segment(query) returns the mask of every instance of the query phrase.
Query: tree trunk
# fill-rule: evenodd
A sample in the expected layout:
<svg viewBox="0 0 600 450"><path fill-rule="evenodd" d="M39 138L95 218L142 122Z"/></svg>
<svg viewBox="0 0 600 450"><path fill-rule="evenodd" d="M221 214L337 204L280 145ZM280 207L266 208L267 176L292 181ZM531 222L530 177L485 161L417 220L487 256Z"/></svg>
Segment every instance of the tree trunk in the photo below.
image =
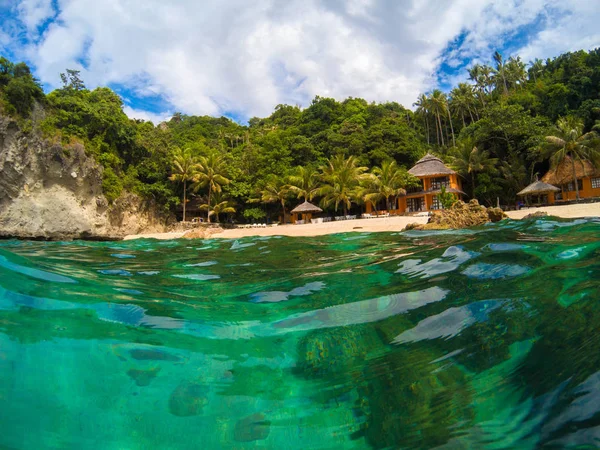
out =
<svg viewBox="0 0 600 450"><path fill-rule="evenodd" d="M464 117L464 112L461 112L462 121L463 125L463 129L464 128L466 127L465 116Z"/></svg>
<svg viewBox="0 0 600 450"><path fill-rule="evenodd" d="M430 134L428 120L427 115L425 115L426 127L427 136L427 140L428 146L430 143Z"/></svg>
<svg viewBox="0 0 600 450"><path fill-rule="evenodd" d="M184 179L184 184L183 203L183 222L187 221L186 220L186 179Z"/></svg>
<svg viewBox="0 0 600 450"><path fill-rule="evenodd" d="M207 205L208 203L207 216L207 222L210 223L211 223L210 217L211 197L212 186L210 182L209 183L208 200Z"/></svg>
<svg viewBox="0 0 600 450"><path fill-rule="evenodd" d="M435 116L434 119L436 130L436 138L438 146L440 145L439 128L438 123L435 119Z"/></svg>
<svg viewBox="0 0 600 450"><path fill-rule="evenodd" d="M452 136L453 147L455 147L456 146L454 132L453 128L452 119L449 109L447 110L449 119ZM463 119L464 121L464 118Z"/></svg>
<svg viewBox="0 0 600 450"><path fill-rule="evenodd" d="M445 146L445 144L443 136L443 129L440 116L438 112L437 115L437 120L439 125L441 141L441 145L444 146Z"/></svg>
<svg viewBox="0 0 600 450"><path fill-rule="evenodd" d="M286 224L286 215L285 204L285 200L282 199L281 202L283 213L283 224Z"/></svg>
<svg viewBox="0 0 600 450"><path fill-rule="evenodd" d="M571 156L572 168L573 175L576 193L576 200L579 201L580 199L579 193L578 182L576 176L576 171L574 158L575 157Z"/></svg>

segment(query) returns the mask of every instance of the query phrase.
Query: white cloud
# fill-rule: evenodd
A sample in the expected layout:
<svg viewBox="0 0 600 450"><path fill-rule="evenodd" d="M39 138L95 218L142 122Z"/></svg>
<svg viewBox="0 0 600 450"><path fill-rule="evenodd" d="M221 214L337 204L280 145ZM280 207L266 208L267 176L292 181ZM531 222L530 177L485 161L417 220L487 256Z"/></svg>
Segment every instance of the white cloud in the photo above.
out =
<svg viewBox="0 0 600 450"><path fill-rule="evenodd" d="M143 94L162 95L175 109L188 114L220 114L230 112L246 116L267 116L279 102L306 105L316 94L342 99L348 96L363 97L370 101L395 100L410 108L419 93L434 87L436 71L450 42L462 34L465 40L452 55L453 65L458 57L488 60L491 52L519 29L546 15L546 29L535 36L523 50L525 56L550 56L580 47L589 48L600 44L596 26L600 13L592 4L583 0L510 0L502 3L489 0L407 0L403 2L380 0L291 0L285 3L274 0L232 0L225 2L219 0L166 2L157 0L106 1L88 0L58 0L58 18L41 36L34 36L24 55L36 66L36 76L55 87L59 82L58 74L66 68L79 68L88 87L118 82ZM30 30L49 17L46 0L22 0L19 9L23 21Z"/></svg>
<svg viewBox="0 0 600 450"><path fill-rule="evenodd" d="M25 25L29 31L35 33L38 26L53 16L55 13L54 9L52 5L52 0L22 0L18 5L18 11L20 19Z"/></svg>
<svg viewBox="0 0 600 450"><path fill-rule="evenodd" d="M172 117L172 113L154 113L146 111L135 109L129 106L125 105L123 108L123 110L128 117L132 119L140 119L146 121L151 121L154 125L158 125L160 123L164 121L168 121Z"/></svg>

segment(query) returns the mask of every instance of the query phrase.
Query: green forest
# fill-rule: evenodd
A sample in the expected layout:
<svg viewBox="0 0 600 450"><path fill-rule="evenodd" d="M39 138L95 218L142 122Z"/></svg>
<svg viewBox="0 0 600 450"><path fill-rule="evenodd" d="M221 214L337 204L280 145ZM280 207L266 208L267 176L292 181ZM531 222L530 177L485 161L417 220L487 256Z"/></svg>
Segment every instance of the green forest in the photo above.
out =
<svg viewBox="0 0 600 450"><path fill-rule="evenodd" d="M491 65L475 65L468 70L468 80L445 93L437 89L421 95L411 110L395 102L371 103L356 97L341 101L317 96L307 108L278 104L269 118L251 118L246 126L224 117L192 116L176 113L169 121L159 124L129 119L122 110L123 100L110 88L87 89L78 71L68 70L59 76L64 86L46 94L25 63L14 63L0 56L0 114L16 119L24 133L36 133L51 141L61 143L67 153L69 146L79 142L103 167L103 191L110 202L129 191L157 204L165 213L174 212L185 201L196 198L212 221L229 219L238 222L274 220L305 199L321 205L327 212L362 210L366 202L386 205L416 182L406 171L428 151L440 157L461 175L467 196L487 205L515 205L516 193L566 156L596 161L595 129L600 122L600 49L562 54L557 58L524 62L518 56L506 58L495 52Z"/></svg>

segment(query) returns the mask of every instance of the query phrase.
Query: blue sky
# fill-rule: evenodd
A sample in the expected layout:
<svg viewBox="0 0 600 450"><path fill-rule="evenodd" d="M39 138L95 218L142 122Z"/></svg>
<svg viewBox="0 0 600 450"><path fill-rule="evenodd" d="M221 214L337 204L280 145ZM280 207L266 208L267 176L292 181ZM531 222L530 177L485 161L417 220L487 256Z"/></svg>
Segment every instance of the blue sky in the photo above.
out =
<svg viewBox="0 0 600 450"><path fill-rule="evenodd" d="M494 50L498 50L506 56L519 55L525 61L556 56L564 51L600 47L600 8L590 1L526 0L345 0L289 0L284 3L273 0L216 0L167 2L155 0L138 0L102 2L95 0L0 0L0 53L16 61L24 60L32 66L35 74L49 91L60 84L59 73L68 68L79 69L88 87L109 86L122 95L127 115L157 122L177 111L187 114L226 115L242 122L253 116L266 116L280 103L307 105L316 94L341 99L352 96L374 101L397 101L410 108L420 93L439 87L445 90L467 78L466 68L475 63L489 63Z"/></svg>

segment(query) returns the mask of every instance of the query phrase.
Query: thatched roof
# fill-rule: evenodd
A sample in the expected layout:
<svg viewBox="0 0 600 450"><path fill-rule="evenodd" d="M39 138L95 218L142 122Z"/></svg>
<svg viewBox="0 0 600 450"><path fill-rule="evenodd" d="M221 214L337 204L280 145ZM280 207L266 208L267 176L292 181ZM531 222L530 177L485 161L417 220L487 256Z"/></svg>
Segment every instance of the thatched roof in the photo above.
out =
<svg viewBox="0 0 600 450"><path fill-rule="evenodd" d="M299 205L290 212L295 213L305 213L303 214L309 213L322 212L322 209L312 204L307 201L306 201Z"/></svg>
<svg viewBox="0 0 600 450"><path fill-rule="evenodd" d="M415 164L408 172L413 175L419 177L431 176L438 175L448 175L456 173L446 166L444 164L440 159L428 153Z"/></svg>
<svg viewBox="0 0 600 450"><path fill-rule="evenodd" d="M550 184L540 181L536 181L525 188L516 194L520 196L529 195L533 195L551 192L556 192L560 191L560 189Z"/></svg>
<svg viewBox="0 0 600 450"><path fill-rule="evenodd" d="M569 183L573 181L573 171L570 157L566 157L563 162L556 167L551 169L542 177L542 181L550 184L559 185ZM591 161L575 161L576 177L578 179L590 176L600 176L600 170L594 167Z"/></svg>
<svg viewBox="0 0 600 450"><path fill-rule="evenodd" d="M418 197L423 196L427 194L438 195L436 194L441 194L441 189L428 189L430 190L425 190L407 194L406 196L409 198L414 197ZM466 193L458 189L453 188L451 187L447 187L446 190L447 193L452 193L466 195Z"/></svg>

